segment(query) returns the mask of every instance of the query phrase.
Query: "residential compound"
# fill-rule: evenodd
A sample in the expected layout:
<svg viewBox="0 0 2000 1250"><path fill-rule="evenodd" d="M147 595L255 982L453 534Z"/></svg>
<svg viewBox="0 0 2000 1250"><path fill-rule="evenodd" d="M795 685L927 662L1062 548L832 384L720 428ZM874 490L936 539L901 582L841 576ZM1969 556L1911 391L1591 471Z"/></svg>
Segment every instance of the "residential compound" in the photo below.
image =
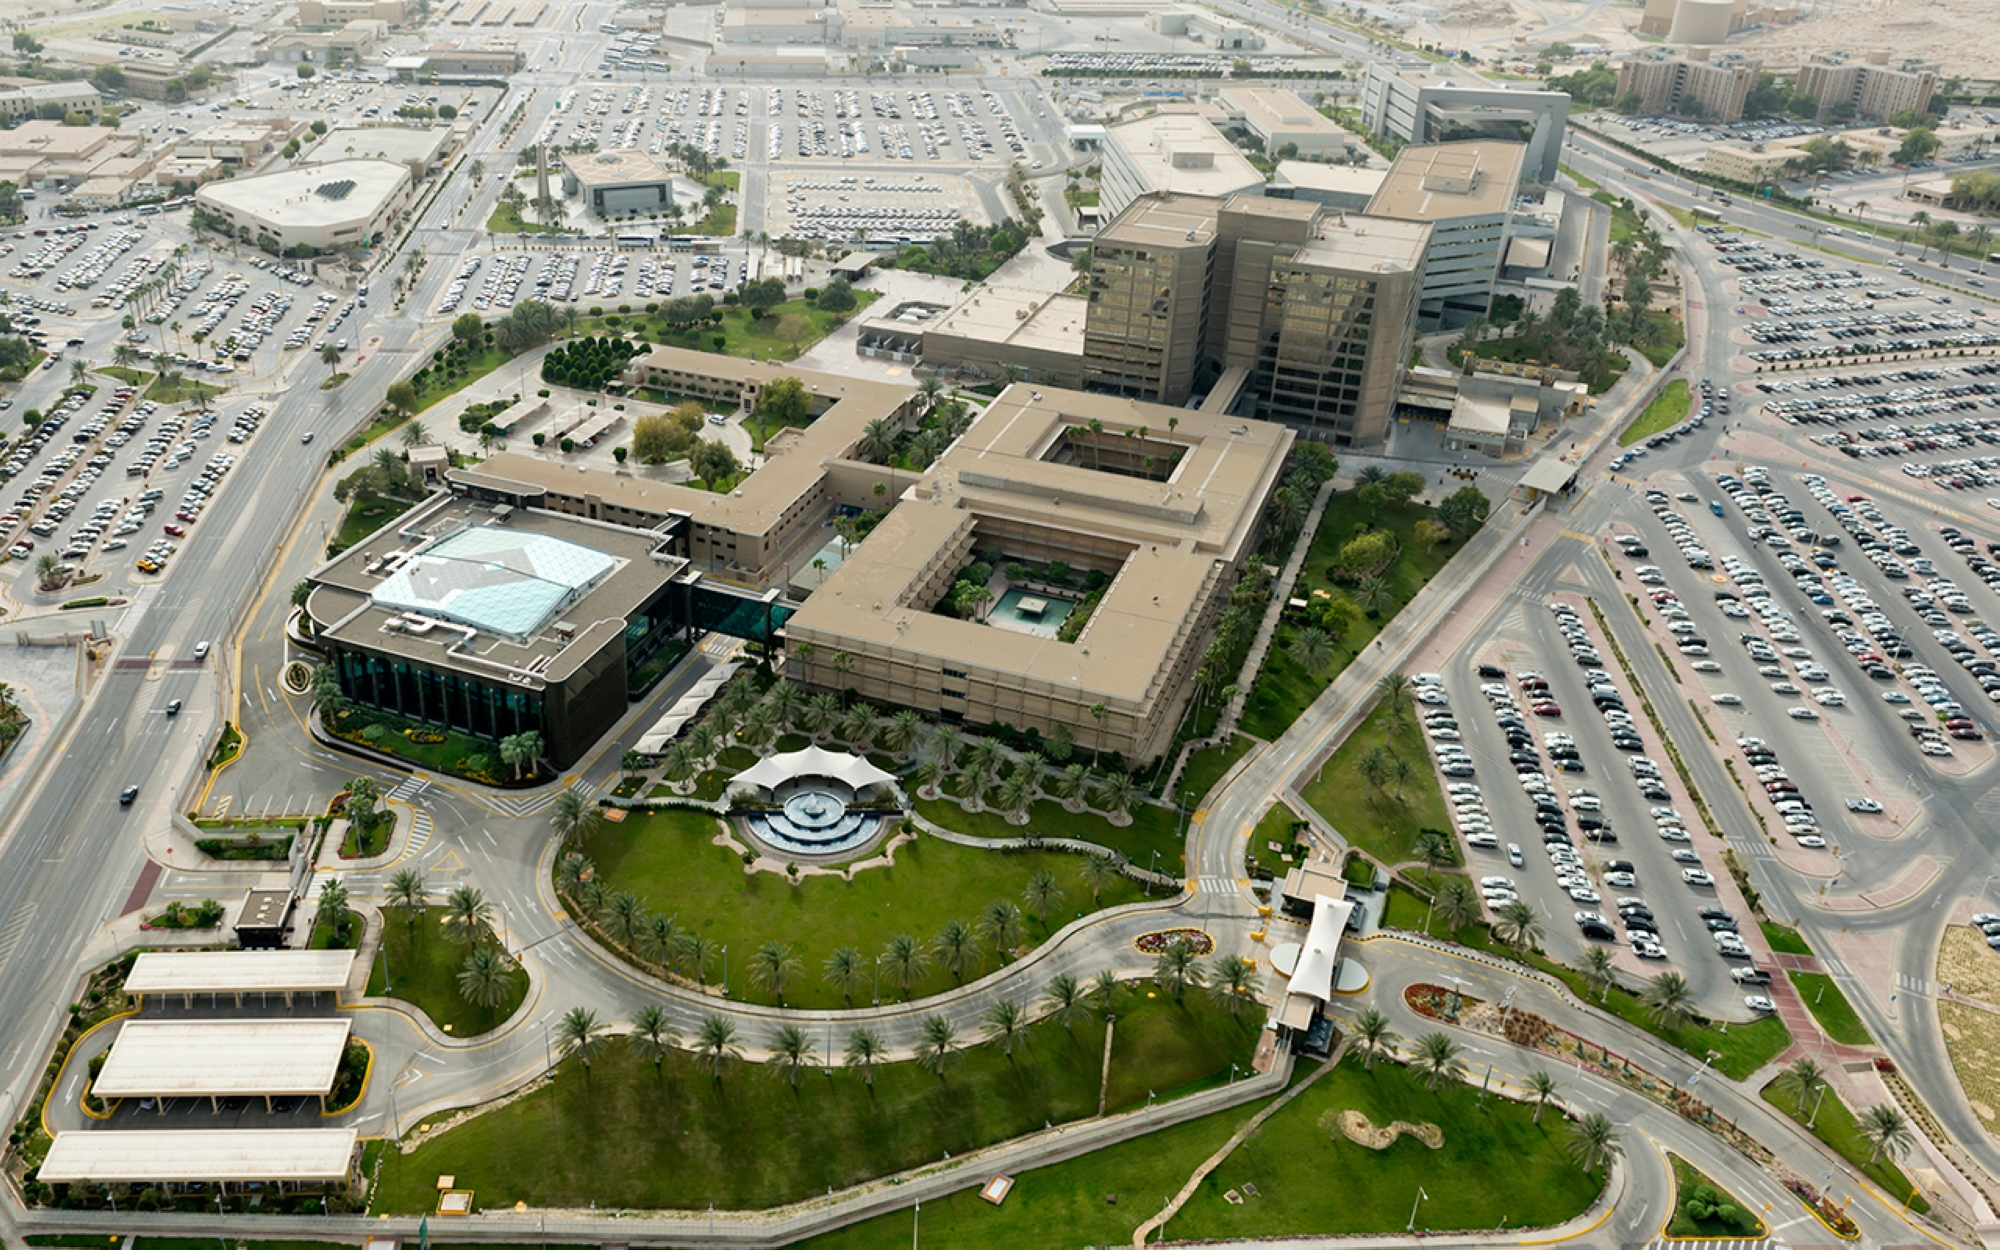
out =
<svg viewBox="0 0 2000 1250"><path fill-rule="evenodd" d="M1180 406L1201 388L1219 412L1246 390L1258 413L1339 445L1365 445L1383 438L1416 323L1420 282L1432 226L1426 223L1329 212L1319 204L1240 195L1227 199L1153 194L1137 202L1098 235L1091 253L1082 372L1085 389Z"/></svg>
<svg viewBox="0 0 2000 1250"><path fill-rule="evenodd" d="M1818 117L1825 118L1838 109L1853 118L1881 121L1905 110L1923 112L1929 108L1940 66L1906 58L1892 63L1889 51L1870 52L1863 61L1850 60L1845 53L1814 54L1797 75L1795 90L1818 101Z"/></svg>
<svg viewBox="0 0 2000 1250"><path fill-rule="evenodd" d="M637 380L672 393L751 408L776 378L799 378L817 415L809 426L771 439L765 464L726 495L512 452L445 475L449 488L312 573L306 614L349 699L491 739L535 729L560 767L579 759L658 675L668 641L715 629L789 646L797 679L974 724L1005 721L1147 760L1170 743L1212 620L1246 557L1294 436L1279 426L1022 383L1007 389L938 462L919 474L861 461L856 447L872 421L909 431L924 412L916 389L664 347L634 363ZM995 570L1060 562L1074 573L1057 583L992 574L991 599L970 617L952 614L946 595L977 560ZM835 514L879 510L890 507L872 533L851 548L829 535ZM784 596L816 585L803 607Z"/></svg>
<svg viewBox="0 0 2000 1250"><path fill-rule="evenodd" d="M1716 123L1731 123L1740 120L1748 94L1756 85L1763 65L1759 60L1732 53L1720 54L1711 60L1706 48L1692 47L1679 54L1655 48L1619 65L1616 96L1638 95L1638 111L1645 114L1683 114Z"/></svg>
<svg viewBox="0 0 2000 1250"><path fill-rule="evenodd" d="M1523 176L1527 181L1546 184L1555 182L1571 98L1563 92L1485 86L1465 87L1418 70L1403 71L1389 66L1371 65L1361 89L1363 123L1373 132L1412 145L1487 138L1527 145Z"/></svg>

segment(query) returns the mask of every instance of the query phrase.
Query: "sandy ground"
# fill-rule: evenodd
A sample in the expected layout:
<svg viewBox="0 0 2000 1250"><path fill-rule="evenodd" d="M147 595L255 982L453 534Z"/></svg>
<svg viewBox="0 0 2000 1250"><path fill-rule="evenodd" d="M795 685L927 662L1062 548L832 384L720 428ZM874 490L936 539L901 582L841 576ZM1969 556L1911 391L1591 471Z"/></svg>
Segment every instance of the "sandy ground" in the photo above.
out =
<svg viewBox="0 0 2000 1250"><path fill-rule="evenodd" d="M1423 27L1450 47L1469 45L1485 48L1489 53L1503 51L1517 35L1536 43L1551 39L1580 44L1600 44L1615 50L1641 46L1627 28L1636 28L1640 11L1635 7L1606 5L1595 10L1582 0L1446 0L1438 5L1441 16ZM1542 32L1553 28L1553 33L1543 37Z"/></svg>
<svg viewBox="0 0 2000 1250"><path fill-rule="evenodd" d="M1815 16L1792 27L1750 33L1730 40L1730 48L1761 53L1771 65L1795 65L1811 52L1844 49L1858 54L1869 49L1892 48L1897 56L1942 63L1944 75L1983 79L1992 77L1992 5L1981 0L1875 0L1871 3L1820 7Z"/></svg>

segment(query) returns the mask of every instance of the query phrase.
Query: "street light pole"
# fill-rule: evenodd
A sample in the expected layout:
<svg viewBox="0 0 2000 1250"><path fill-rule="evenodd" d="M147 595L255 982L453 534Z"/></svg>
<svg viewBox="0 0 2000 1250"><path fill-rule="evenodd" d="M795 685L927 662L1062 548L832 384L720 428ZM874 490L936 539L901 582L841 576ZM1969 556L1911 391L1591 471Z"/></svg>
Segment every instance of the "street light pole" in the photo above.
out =
<svg viewBox="0 0 2000 1250"><path fill-rule="evenodd" d="M1413 1202L1412 1212L1406 1231L1413 1232L1418 1209L1422 1201L1428 1196L1420 1185L1416 1198Z"/></svg>

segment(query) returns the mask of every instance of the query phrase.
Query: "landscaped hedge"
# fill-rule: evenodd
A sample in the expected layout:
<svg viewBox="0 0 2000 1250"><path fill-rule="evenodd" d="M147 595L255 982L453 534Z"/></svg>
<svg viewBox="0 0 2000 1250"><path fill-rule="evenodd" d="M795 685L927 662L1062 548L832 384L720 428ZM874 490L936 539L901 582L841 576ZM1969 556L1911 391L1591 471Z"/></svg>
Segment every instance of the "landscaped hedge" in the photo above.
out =
<svg viewBox="0 0 2000 1250"><path fill-rule="evenodd" d="M650 350L649 345L620 337L602 335L584 337L556 347L542 360L541 379L554 384L589 390L601 390L621 373L632 358Z"/></svg>

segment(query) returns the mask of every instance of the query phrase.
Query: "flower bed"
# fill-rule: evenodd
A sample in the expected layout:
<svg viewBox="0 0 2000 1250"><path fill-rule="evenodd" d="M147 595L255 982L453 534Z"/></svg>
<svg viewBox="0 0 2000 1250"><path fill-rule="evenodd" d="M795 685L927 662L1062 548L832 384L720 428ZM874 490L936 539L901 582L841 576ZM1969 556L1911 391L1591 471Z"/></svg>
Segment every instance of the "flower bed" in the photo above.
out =
<svg viewBox="0 0 2000 1250"><path fill-rule="evenodd" d="M1178 942L1187 944L1196 956L1206 956L1213 953L1215 946L1212 937L1198 929L1176 928L1145 933L1134 940L1134 946L1142 954L1159 955Z"/></svg>
<svg viewBox="0 0 2000 1250"><path fill-rule="evenodd" d="M1404 988L1405 1003L1414 1011L1427 1018L1461 1023L1461 1013L1481 1004L1483 1000L1463 994L1456 990L1428 983L1414 983Z"/></svg>
<svg viewBox="0 0 2000 1250"><path fill-rule="evenodd" d="M1851 1241L1859 1239L1861 1231L1856 1223L1845 1214L1844 1207L1802 1180L1788 1179L1785 1183L1787 1188L1801 1198L1812 1212L1829 1230L1842 1239Z"/></svg>

